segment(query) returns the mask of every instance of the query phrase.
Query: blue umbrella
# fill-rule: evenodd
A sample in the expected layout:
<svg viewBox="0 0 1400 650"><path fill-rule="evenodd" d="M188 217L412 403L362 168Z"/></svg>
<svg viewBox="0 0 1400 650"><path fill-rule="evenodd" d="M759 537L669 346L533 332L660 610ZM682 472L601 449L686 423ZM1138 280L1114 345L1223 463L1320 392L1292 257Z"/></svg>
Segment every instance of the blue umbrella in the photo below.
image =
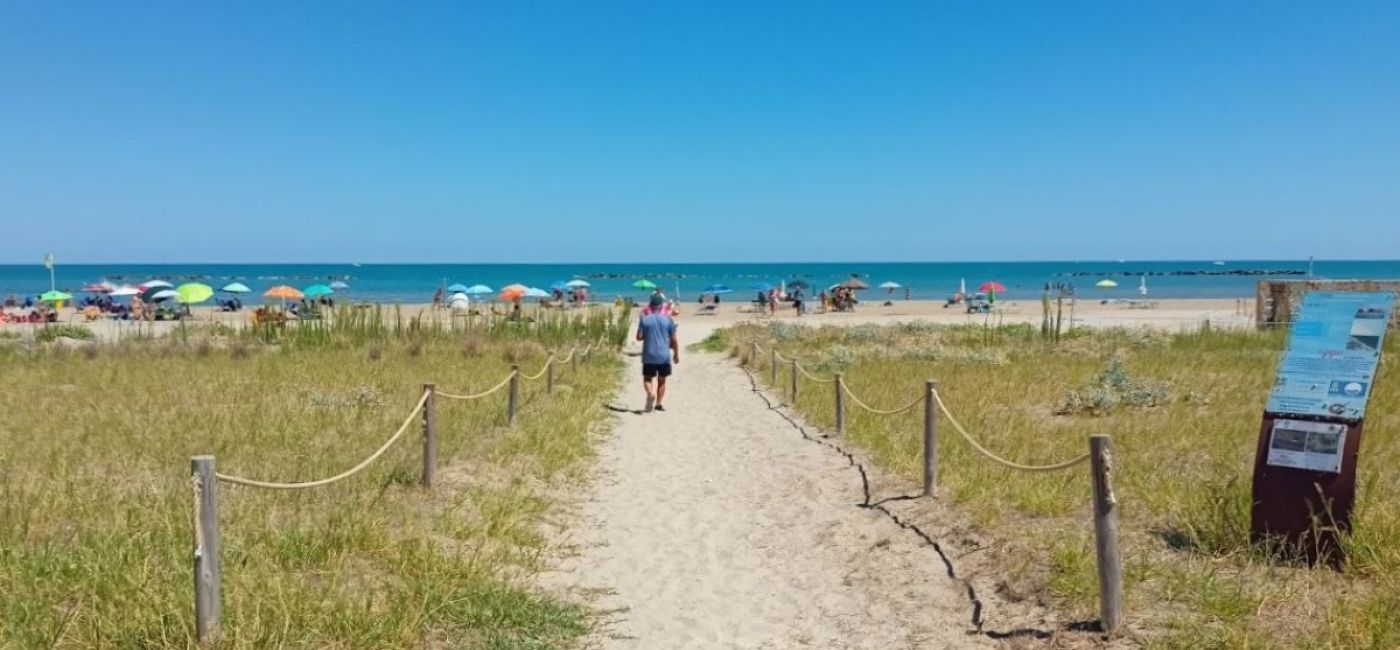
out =
<svg viewBox="0 0 1400 650"><path fill-rule="evenodd" d="M706 288L702 293L705 294L726 294L732 292L730 288L722 284L713 284Z"/></svg>
<svg viewBox="0 0 1400 650"><path fill-rule="evenodd" d="M450 285L446 288L449 293L464 293L468 291L468 286L458 283ZM488 288L488 293L490 292Z"/></svg>
<svg viewBox="0 0 1400 650"><path fill-rule="evenodd" d="M566 281L559 281L550 285L550 290L564 291L569 289Z"/></svg>
<svg viewBox="0 0 1400 650"><path fill-rule="evenodd" d="M234 282L222 287L221 291L229 293L247 293L251 292L251 289L242 283Z"/></svg>
<svg viewBox="0 0 1400 650"><path fill-rule="evenodd" d="M309 298L314 298L330 295L334 292L331 288L325 285L318 284L303 288L302 293Z"/></svg>
<svg viewBox="0 0 1400 650"><path fill-rule="evenodd" d="M459 292L471 295L482 295L495 293L493 289L487 286L479 284L464 288Z"/></svg>

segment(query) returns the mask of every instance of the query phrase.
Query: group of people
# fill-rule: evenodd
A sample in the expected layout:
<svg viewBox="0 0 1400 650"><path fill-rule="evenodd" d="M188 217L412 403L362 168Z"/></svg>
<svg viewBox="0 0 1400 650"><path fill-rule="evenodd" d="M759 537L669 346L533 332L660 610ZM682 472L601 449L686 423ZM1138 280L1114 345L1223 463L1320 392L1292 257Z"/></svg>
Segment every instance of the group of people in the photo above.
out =
<svg viewBox="0 0 1400 650"><path fill-rule="evenodd" d="M839 312L852 311L859 302L853 289L846 287L837 286L832 289L829 296L826 292L822 292L821 299L825 307L830 310Z"/></svg>

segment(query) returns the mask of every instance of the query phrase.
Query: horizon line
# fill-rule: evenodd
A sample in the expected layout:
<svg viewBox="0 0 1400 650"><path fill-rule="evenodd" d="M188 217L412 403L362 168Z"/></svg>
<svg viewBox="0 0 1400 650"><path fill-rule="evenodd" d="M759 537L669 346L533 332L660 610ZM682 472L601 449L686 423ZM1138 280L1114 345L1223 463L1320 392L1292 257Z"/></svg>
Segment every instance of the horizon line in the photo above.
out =
<svg viewBox="0 0 1400 650"><path fill-rule="evenodd" d="M1183 263L1224 261L1231 264L1273 262L1400 262L1400 258L1314 258L1310 259L1288 258L1266 258L1120 259L1080 259L964 260L860 260L856 261L834 260L789 260L767 261L745 260L701 261L577 261L555 262L453 262L446 261L412 262L284 261L270 262L222 261L175 261L171 262L89 261L65 262L60 259L55 260L54 267L115 265L132 266L231 265L255 266L300 265L342 266L543 266L612 265L705 265L728 264L777 265L808 264L995 264L1001 263L1014 264L1039 263L1080 264ZM0 267L44 266L43 259L33 262L0 262Z"/></svg>

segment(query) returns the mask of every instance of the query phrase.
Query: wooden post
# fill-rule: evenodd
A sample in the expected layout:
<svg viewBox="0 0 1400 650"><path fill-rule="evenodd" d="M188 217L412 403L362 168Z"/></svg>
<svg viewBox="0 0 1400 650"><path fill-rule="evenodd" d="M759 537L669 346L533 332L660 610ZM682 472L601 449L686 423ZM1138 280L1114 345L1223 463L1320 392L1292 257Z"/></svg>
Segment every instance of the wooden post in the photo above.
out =
<svg viewBox="0 0 1400 650"><path fill-rule="evenodd" d="M937 482L937 414L936 381L927 379L926 386L923 443L923 496L934 496Z"/></svg>
<svg viewBox="0 0 1400 650"><path fill-rule="evenodd" d="M775 348L774 350L770 350L770 387L774 390L776 390L778 378L778 354Z"/></svg>
<svg viewBox="0 0 1400 650"><path fill-rule="evenodd" d="M512 365L511 368L512 373L509 386L508 415L508 425L512 428L516 426L519 391L520 374L518 365Z"/></svg>
<svg viewBox="0 0 1400 650"><path fill-rule="evenodd" d="M437 454L436 425L435 396L435 383L424 383L423 388L426 394L423 410L423 464L421 480L422 487L430 488L433 484Z"/></svg>
<svg viewBox="0 0 1400 650"><path fill-rule="evenodd" d="M843 373L836 373L834 382L835 392L835 429L838 434L843 434L845 430L845 415Z"/></svg>
<svg viewBox="0 0 1400 650"><path fill-rule="evenodd" d="M578 351L576 345L571 356L571 372L576 374L578 370L579 360L580 355Z"/></svg>
<svg viewBox="0 0 1400 650"><path fill-rule="evenodd" d="M191 469L197 494L193 563L196 625L196 636L201 645L212 643L217 636L221 612L219 536L218 529L218 489L214 456L193 456L191 460Z"/></svg>
<svg viewBox="0 0 1400 650"><path fill-rule="evenodd" d="M1091 435L1090 440L1091 466L1094 504L1093 505L1097 563L1100 593L1099 598L1101 624L1105 633L1114 633L1122 621L1123 596L1122 591L1121 560L1118 539L1118 505L1112 485L1113 463L1111 437L1107 435Z"/></svg>
<svg viewBox="0 0 1400 650"><path fill-rule="evenodd" d="M795 405L797 401L799 388L799 375L798 362L796 358L791 360L791 402Z"/></svg>
<svg viewBox="0 0 1400 650"><path fill-rule="evenodd" d="M584 359L586 363L592 363L593 350L594 346L590 345L587 349L585 355L585 359Z"/></svg>
<svg viewBox="0 0 1400 650"><path fill-rule="evenodd" d="M751 341L751 351L749 363L751 367L756 366L757 362L757 358L759 353L759 347L757 341Z"/></svg>
<svg viewBox="0 0 1400 650"><path fill-rule="evenodd" d="M554 390L555 376L554 363L554 359L552 356L547 360L546 375L546 384L547 394L553 395Z"/></svg>

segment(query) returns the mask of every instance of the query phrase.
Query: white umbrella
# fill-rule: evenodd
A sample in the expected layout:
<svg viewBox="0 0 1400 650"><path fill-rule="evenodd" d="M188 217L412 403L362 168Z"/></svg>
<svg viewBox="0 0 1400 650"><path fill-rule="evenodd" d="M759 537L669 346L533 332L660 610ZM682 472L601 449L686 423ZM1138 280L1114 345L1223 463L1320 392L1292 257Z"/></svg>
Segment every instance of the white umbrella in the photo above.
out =
<svg viewBox="0 0 1400 650"><path fill-rule="evenodd" d="M902 288L902 285L897 282L889 281L878 285L878 288L890 290Z"/></svg>
<svg viewBox="0 0 1400 650"><path fill-rule="evenodd" d="M157 302L178 297L178 292L173 289L165 289L151 294L150 299Z"/></svg>
<svg viewBox="0 0 1400 650"><path fill-rule="evenodd" d="M173 288L173 284L169 282L161 280L151 280L140 285L141 288L147 289L163 287L164 288Z"/></svg>
<svg viewBox="0 0 1400 650"><path fill-rule="evenodd" d="M548 292L538 288L530 287L525 291L524 297L531 298L548 298L552 295Z"/></svg>
<svg viewBox="0 0 1400 650"><path fill-rule="evenodd" d="M138 288L128 285L123 285L112 290L109 295L116 297L137 295L141 292Z"/></svg>
<svg viewBox="0 0 1400 650"><path fill-rule="evenodd" d="M568 288L584 288L591 287L590 283L582 279L575 279L566 283L564 286Z"/></svg>

